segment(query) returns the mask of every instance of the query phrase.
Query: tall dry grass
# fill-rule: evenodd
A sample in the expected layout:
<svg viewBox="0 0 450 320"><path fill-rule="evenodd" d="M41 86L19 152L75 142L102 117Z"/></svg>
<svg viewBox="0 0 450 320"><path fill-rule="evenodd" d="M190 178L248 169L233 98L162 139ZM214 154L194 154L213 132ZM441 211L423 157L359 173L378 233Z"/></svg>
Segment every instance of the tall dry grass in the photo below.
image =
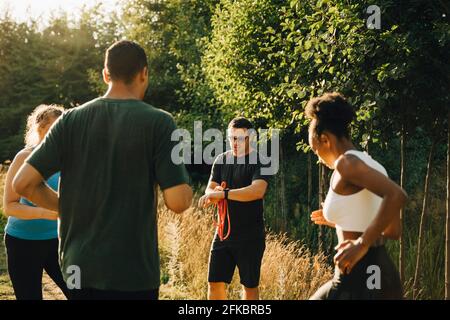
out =
<svg viewBox="0 0 450 320"><path fill-rule="evenodd" d="M4 185L6 177L7 167L3 166L0 164L0 200L0 214L3 208L3 200L2 202L4 190Z"/></svg>
<svg viewBox="0 0 450 320"><path fill-rule="evenodd" d="M214 231L212 211L204 211L194 207L180 215L173 213L166 208L161 197L158 202L158 213L159 217L158 226L161 261L162 278L164 283L161 287L161 299L207 299L207 274L209 253ZM269 234L266 241L266 249L263 260L260 286L262 299L308 299L317 288L332 277L332 271L322 255L313 256L307 248L300 243L289 240L286 236ZM241 291L237 269L233 281L228 289L229 299L240 299ZM0 266L0 279L4 278L0 285L10 286L6 273L5 266ZM0 194L3 194L3 188L5 169L0 174ZM58 299L57 292L50 291L51 297ZM13 299L11 288L8 295Z"/></svg>
<svg viewBox="0 0 450 320"><path fill-rule="evenodd" d="M4 187L6 178L6 174L8 169L9 168L5 166L0 164L0 236L3 232L3 228L6 222L6 218L3 213L3 201Z"/></svg>
<svg viewBox="0 0 450 320"><path fill-rule="evenodd" d="M167 281L161 288L161 298L166 299L207 299L207 278L209 251L214 232L212 212L203 210L193 207L181 215L174 214L165 208L160 198L158 209L159 215L158 229L163 279ZM285 235L269 234L266 240L266 247L261 270L260 294L262 299L307 299L324 283L332 277L332 271L322 255L313 256L309 250L299 242L290 241ZM241 287L239 283L239 277L236 270L233 281L228 289L228 297L232 299L240 299L241 293Z"/></svg>

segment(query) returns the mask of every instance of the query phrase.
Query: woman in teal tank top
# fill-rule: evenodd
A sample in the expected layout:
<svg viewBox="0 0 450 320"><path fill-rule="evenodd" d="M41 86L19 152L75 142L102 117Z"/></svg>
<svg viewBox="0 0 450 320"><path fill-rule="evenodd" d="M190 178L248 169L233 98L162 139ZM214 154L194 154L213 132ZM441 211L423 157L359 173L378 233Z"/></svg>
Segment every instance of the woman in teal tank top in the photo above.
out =
<svg viewBox="0 0 450 320"><path fill-rule="evenodd" d="M35 147L42 141L51 126L63 112L63 108L55 105L41 105L36 108L28 118L25 139L26 147L16 155L8 171L5 183L5 191L3 201L4 213L9 217L5 230L5 244L7 252L8 270L17 300L42 300L42 276L44 269L65 295L67 291L67 287L63 279L58 258L58 227L57 223L58 213L43 208L37 207L32 203L16 194L12 187L12 182L16 173ZM59 179L59 172L45 181L53 190L58 191Z"/></svg>

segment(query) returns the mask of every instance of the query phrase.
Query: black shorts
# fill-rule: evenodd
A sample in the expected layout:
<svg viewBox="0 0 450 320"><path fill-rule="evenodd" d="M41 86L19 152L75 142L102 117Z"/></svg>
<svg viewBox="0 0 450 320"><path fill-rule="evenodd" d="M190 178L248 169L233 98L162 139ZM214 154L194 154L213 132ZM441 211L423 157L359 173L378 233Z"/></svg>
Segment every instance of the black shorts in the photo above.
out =
<svg viewBox="0 0 450 320"><path fill-rule="evenodd" d="M213 241L210 254L208 277L208 282L220 282L231 283L235 268L237 265L241 284L248 288L254 288L259 286L261 264L265 248L265 239L263 239L236 242L218 241Z"/></svg>

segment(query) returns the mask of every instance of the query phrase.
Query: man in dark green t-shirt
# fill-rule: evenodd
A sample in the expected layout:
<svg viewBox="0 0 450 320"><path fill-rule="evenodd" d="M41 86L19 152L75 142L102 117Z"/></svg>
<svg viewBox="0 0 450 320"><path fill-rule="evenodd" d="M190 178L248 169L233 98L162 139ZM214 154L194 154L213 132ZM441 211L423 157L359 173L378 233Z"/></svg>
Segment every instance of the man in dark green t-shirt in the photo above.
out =
<svg viewBox="0 0 450 320"><path fill-rule="evenodd" d="M105 95L66 112L53 126L42 144L37 147L16 175L13 185L17 192L39 206L60 212L60 251L61 267L73 299L157 299L160 282L160 271L157 236L157 223L156 208L157 200L156 185L162 189L165 203L169 209L181 213L191 205L192 191L188 184L188 176L184 165L176 165L171 159L171 152L175 142L171 142L171 135L176 126L170 114L147 104L142 101L148 85L147 57L143 49L135 43L128 41L119 41L111 46L106 53L103 77L109 88ZM59 196L44 184L46 178L61 170ZM75 271L79 272L79 281L74 281Z"/></svg>

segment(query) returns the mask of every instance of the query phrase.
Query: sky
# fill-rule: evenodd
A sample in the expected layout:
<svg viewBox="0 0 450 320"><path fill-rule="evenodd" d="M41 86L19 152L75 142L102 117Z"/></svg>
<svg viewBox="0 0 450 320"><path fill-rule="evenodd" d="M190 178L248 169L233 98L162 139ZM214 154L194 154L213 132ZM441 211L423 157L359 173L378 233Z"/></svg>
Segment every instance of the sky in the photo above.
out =
<svg viewBox="0 0 450 320"><path fill-rule="evenodd" d="M0 15L4 15L3 14L7 8L12 16L16 21L25 22L32 17L35 18L42 17L43 21L47 20L52 12L65 11L76 14L83 5L90 7L94 5L98 2L102 2L104 10L113 10L117 9L120 0L43 0L0 0Z"/></svg>

